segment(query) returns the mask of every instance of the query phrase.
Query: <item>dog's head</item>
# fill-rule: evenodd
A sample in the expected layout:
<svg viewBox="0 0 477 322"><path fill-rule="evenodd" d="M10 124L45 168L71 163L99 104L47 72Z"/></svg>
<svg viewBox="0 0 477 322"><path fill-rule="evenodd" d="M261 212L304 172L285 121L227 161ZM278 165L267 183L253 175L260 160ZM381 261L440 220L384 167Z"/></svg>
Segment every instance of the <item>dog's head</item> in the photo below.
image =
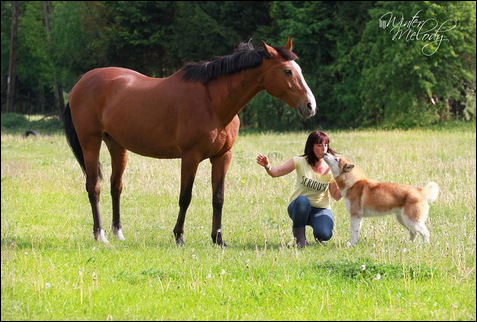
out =
<svg viewBox="0 0 477 322"><path fill-rule="evenodd" d="M325 153L324 158L325 162L328 164L335 179L341 189L349 187L355 183L358 180L364 177L360 170L353 164L348 160L343 157L330 154L331 153Z"/></svg>
<svg viewBox="0 0 477 322"><path fill-rule="evenodd" d="M342 157L330 154L331 153L327 153L324 155L324 159L330 168L334 177L336 178L342 174L348 172L350 172L354 167L354 165L349 162L349 161Z"/></svg>

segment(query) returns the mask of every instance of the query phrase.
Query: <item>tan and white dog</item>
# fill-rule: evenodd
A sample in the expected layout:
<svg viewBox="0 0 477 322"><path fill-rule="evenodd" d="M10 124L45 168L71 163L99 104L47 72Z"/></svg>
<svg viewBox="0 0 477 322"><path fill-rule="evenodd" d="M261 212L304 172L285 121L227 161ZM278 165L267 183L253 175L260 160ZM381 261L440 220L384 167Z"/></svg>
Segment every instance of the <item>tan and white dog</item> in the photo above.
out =
<svg viewBox="0 0 477 322"><path fill-rule="evenodd" d="M363 217L381 216L388 214L394 214L397 221L410 231L410 240L414 241L418 232L422 236L425 243L428 243L430 234L424 222L428 219L429 206L428 201L432 202L437 199L439 191L439 186L433 182L428 183L425 187L421 188L392 183L383 183L367 179L361 170L349 161L342 157L336 156L326 153L323 158L330 168L337 184L340 188L342 197L345 199L347 209L350 214L351 228L351 239L347 245L352 246L357 243Z"/></svg>

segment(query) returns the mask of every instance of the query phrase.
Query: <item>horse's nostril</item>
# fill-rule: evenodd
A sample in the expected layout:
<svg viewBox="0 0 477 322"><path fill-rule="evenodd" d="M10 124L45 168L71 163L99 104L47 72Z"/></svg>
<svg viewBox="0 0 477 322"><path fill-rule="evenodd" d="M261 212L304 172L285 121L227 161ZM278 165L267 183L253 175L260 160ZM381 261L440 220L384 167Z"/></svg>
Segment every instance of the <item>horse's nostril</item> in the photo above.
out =
<svg viewBox="0 0 477 322"><path fill-rule="evenodd" d="M313 107L311 103L308 103L307 106L309 110L313 110Z"/></svg>

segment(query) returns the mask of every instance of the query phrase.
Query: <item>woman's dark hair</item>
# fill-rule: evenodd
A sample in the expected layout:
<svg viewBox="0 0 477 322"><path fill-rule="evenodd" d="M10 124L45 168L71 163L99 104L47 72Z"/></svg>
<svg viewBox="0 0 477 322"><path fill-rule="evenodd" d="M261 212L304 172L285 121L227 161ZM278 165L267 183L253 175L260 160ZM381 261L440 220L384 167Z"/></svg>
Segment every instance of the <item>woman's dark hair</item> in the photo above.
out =
<svg viewBox="0 0 477 322"><path fill-rule="evenodd" d="M308 162L313 167L318 160L314 153L313 148L314 144L319 144L323 143L328 145L328 149L327 152L333 155L336 155L336 153L329 145L330 140L327 134L323 132L319 131L314 131L309 134L309 135L305 145L304 154L301 156L305 156Z"/></svg>

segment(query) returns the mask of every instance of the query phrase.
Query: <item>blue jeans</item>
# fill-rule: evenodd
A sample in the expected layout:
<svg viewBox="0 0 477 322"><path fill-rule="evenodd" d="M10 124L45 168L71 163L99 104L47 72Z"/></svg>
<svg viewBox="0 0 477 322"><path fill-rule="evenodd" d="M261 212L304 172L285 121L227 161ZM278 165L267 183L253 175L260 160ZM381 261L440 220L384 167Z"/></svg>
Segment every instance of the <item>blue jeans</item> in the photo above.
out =
<svg viewBox="0 0 477 322"><path fill-rule="evenodd" d="M293 228L304 227L308 225L312 226L315 239L319 241L326 241L331 239L334 225L334 219L331 210L326 208L318 208L312 207L308 198L304 196L299 196L289 204L287 209L289 215L293 222Z"/></svg>

